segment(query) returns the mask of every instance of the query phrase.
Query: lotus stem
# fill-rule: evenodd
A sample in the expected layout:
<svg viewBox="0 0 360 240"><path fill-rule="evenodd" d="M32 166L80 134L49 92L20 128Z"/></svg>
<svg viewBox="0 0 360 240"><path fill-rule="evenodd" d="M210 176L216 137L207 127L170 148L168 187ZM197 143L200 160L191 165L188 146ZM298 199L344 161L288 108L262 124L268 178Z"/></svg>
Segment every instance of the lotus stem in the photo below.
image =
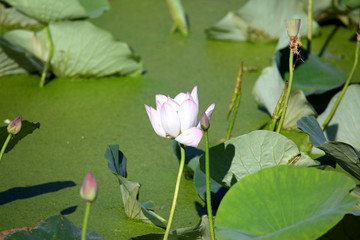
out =
<svg viewBox="0 0 360 240"><path fill-rule="evenodd" d="M206 182L206 196L207 208L209 223L209 228L210 232L211 240L215 240L215 234L213 222L212 208L211 199L210 177L210 170L209 153L209 149L208 130L204 131L205 137L205 162Z"/></svg>
<svg viewBox="0 0 360 240"><path fill-rule="evenodd" d="M289 82L287 91L285 99L284 106L282 110L281 117L279 121L279 123L276 130L278 133L281 131L285 116L287 108L288 103L290 96L293 80L293 69L294 71L293 60L294 52L292 48L290 48L289 65Z"/></svg>
<svg viewBox="0 0 360 240"><path fill-rule="evenodd" d="M243 62L241 62L241 63L234 91L227 115L227 119L228 119L231 113L231 111L233 111L231 121L230 121L226 137L226 141L230 140L231 136L231 134L235 121L239 106L241 99L241 88L242 84L243 68Z"/></svg>
<svg viewBox="0 0 360 240"><path fill-rule="evenodd" d="M181 156L180 165L177 178L175 189L172 206L171 209L169 218L168 222L164 236L163 240L167 240L170 232L172 222L174 215L175 209L176 207L179 190L181 178L185 163L185 152L184 145L182 144L180 144Z"/></svg>
<svg viewBox="0 0 360 240"><path fill-rule="evenodd" d="M307 50L309 54L311 51L312 32L312 14L313 2L312 0L308 0L308 25L307 42Z"/></svg>
<svg viewBox="0 0 360 240"><path fill-rule="evenodd" d="M356 69L357 63L358 65L358 60L360 41L357 41L357 45L356 46L354 63L352 69L348 78L344 85L342 90L333 107L330 113L324 122L321 127L321 128L323 131L332 118L342 98L346 92L347 89L350 83L354 73Z"/></svg>
<svg viewBox="0 0 360 240"><path fill-rule="evenodd" d="M4 143L0 153L0 162L2 158L2 157L9 142L12 136L12 134L9 134L7 138Z"/></svg>
<svg viewBox="0 0 360 240"><path fill-rule="evenodd" d="M288 87L288 82L285 82L285 85L280 97L275 108L273 113L272 122L270 127L270 131L275 131L275 128L278 121L281 116L282 110L283 110L284 102L286 94Z"/></svg>
<svg viewBox="0 0 360 240"><path fill-rule="evenodd" d="M51 60L53 56L53 43L51 33L49 27L49 25L47 25L46 28L47 35L49 46L49 53L43 69L40 82L40 87L43 87L45 85L46 79L46 75L48 68L49 70Z"/></svg>
<svg viewBox="0 0 360 240"><path fill-rule="evenodd" d="M86 202L86 207L84 219L82 231L82 235L81 240L86 240L86 236L87 228L88 221L90 210L91 202L89 201Z"/></svg>

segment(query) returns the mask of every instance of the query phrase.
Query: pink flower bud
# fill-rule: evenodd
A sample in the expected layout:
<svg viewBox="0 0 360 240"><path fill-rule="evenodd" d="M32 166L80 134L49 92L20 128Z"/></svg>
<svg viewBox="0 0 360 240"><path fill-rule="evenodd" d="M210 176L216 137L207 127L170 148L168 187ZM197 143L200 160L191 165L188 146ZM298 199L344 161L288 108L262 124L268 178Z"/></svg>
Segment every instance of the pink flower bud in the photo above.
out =
<svg viewBox="0 0 360 240"><path fill-rule="evenodd" d="M80 194L83 199L89 202L93 202L96 199L97 195L97 185L96 181L91 172L88 172L84 180L80 190Z"/></svg>
<svg viewBox="0 0 360 240"><path fill-rule="evenodd" d="M203 112L201 118L201 126L202 130L207 131L210 126L209 118L208 117L205 112Z"/></svg>
<svg viewBox="0 0 360 240"><path fill-rule="evenodd" d="M22 116L20 115L16 118L9 124L7 129L8 133L14 135L18 133L21 129L22 125Z"/></svg>

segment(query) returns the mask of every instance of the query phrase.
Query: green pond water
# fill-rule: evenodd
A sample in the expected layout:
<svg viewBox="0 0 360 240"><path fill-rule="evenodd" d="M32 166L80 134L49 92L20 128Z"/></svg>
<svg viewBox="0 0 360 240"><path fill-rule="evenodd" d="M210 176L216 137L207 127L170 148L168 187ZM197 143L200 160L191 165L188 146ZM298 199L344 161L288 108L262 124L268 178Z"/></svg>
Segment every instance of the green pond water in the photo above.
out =
<svg viewBox="0 0 360 240"><path fill-rule="evenodd" d="M130 44L143 61L146 74L141 77L133 78L110 77L101 79L54 79L42 89L38 87L39 75L15 75L0 78L0 126L5 126L4 119L12 119L21 114L25 120L40 122L41 128L20 141L13 149L4 155L0 165L0 194L10 190L15 193L9 201L0 205L0 231L16 228L34 226L41 220L70 208L76 210L66 216L78 226L82 225L85 203L80 197L79 190L86 173L91 170L99 185L99 196L92 206L88 228L96 230L107 239L128 239L135 236L164 231L158 227L129 219L124 212L118 182L110 171L103 156L108 144L118 144L127 158L128 179L141 183L139 202L151 200L156 204L156 213L167 219L169 214L178 167L178 162L172 150L172 141L158 137L153 130L143 104L155 106L155 94L160 93L174 97L177 93L189 91L197 84L200 103L200 111L204 111L212 102L217 104L211 121L210 144L214 145L218 139L225 138L227 126L226 115L241 60L245 67L256 67L260 69L271 65L276 42L252 43L238 43L207 41L204 31L230 11L238 8L237 1L197 1L183 0L184 5L190 18L191 32L188 38L169 34L172 23L165 1L123 0L111 2L111 10L92 22L108 30L117 38ZM252 96L252 88L261 71L244 73L242 101L233 132L234 137L260 128L269 120L269 116L258 108ZM192 181L183 177L173 228L186 227L196 224L200 218L197 210L205 205L197 195ZM325 50L342 59L327 59L348 74L351 69L355 44L349 40L355 31L341 27ZM313 50L317 53L335 26L324 26L320 37L314 39ZM22 199L18 197L30 187L38 187L39 193L43 192L46 182L52 186L68 186L41 194L32 193ZM291 133L291 137L300 143L303 135ZM359 81L360 75L359 70L354 76L354 81ZM204 140L198 147L204 149ZM161 210L160 206L168 206Z"/></svg>

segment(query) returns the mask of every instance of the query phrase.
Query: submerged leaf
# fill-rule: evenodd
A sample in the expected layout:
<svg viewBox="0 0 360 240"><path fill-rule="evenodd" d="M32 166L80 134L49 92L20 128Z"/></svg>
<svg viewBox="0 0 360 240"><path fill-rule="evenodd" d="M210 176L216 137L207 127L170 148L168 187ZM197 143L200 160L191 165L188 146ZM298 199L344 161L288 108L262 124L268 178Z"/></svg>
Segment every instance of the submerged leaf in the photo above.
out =
<svg viewBox="0 0 360 240"><path fill-rule="evenodd" d="M209 223L208 216L204 214L201 218L200 222L195 226L186 228L182 228L174 230L171 230L168 239L171 240L206 240L210 239ZM158 234L149 234L141 236L131 238L131 240L162 240L164 236L163 232Z"/></svg>
<svg viewBox="0 0 360 240"><path fill-rule="evenodd" d="M318 163L299 151L295 143L278 133L262 130L258 130L232 139L216 146L210 148L210 174L213 179L222 184L228 187L230 187L240 179L250 174L258 171L264 168L285 164L290 164L302 166L314 166ZM204 168L204 156L202 156L200 161L202 171Z"/></svg>
<svg viewBox="0 0 360 240"><path fill-rule="evenodd" d="M49 26L54 46L54 52L51 61L51 69L57 77L101 77L111 75L136 75L141 73L142 69L142 65L140 61L131 51L129 47L126 43L115 41L110 33L97 27L89 22L85 21L77 21L73 22L53 22ZM23 30L14 30L3 35L4 39L15 45L23 48L33 55L44 62L46 61L49 51L49 47L46 30L35 33Z"/></svg>
<svg viewBox="0 0 360 240"><path fill-rule="evenodd" d="M106 151L104 156L108 163L109 168L114 174L118 179L120 186L121 194L125 212L128 217L133 219L137 219L145 222L150 223L163 228L166 228L166 221L158 215L152 211L146 208L147 202L145 204L141 204L138 199L139 194L140 184L136 182L131 181L126 178L127 174L126 169L126 164L127 160L123 153L119 149L119 145L110 145Z"/></svg>
<svg viewBox="0 0 360 240"><path fill-rule="evenodd" d="M62 1L54 0L3 0L20 11L31 17L36 19L44 23L49 23L55 21L84 18L88 16L87 12L85 10L78 0L60 0Z"/></svg>
<svg viewBox="0 0 360 240"><path fill-rule="evenodd" d="M221 240L254 239L315 239L328 231L349 212L358 200L348 192L355 187L355 183L348 177L343 174L332 171L325 171L309 168L290 166L276 166L259 171L243 178L230 189L219 206L215 223L217 239Z"/></svg>
<svg viewBox="0 0 360 240"><path fill-rule="evenodd" d="M24 230L16 230L6 235L5 238L11 240L27 240L50 239L69 239L80 240L81 238L82 230L72 223L67 217L59 215L48 217L45 221L41 221L38 226ZM86 239L93 240L105 240L100 234L93 230L88 230L86 234Z"/></svg>
<svg viewBox="0 0 360 240"><path fill-rule="evenodd" d="M286 33L285 24L285 20L293 18L302 18L302 25L300 31L300 35L306 35L307 31L307 15L303 7L302 3L296 0L269 0L265 1L259 0L252 0L250 1L246 1L245 5L237 11L228 13L227 15L212 27L206 30L209 39L236 41L261 40L268 39L278 39L285 30ZM318 24L313 20L313 34L317 33Z"/></svg>

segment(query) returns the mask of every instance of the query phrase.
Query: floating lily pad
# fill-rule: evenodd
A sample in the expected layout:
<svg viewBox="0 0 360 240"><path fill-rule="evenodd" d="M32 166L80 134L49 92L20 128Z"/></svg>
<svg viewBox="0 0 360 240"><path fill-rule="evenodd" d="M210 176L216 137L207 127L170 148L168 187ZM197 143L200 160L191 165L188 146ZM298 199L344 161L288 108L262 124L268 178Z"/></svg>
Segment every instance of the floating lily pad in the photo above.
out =
<svg viewBox="0 0 360 240"><path fill-rule="evenodd" d="M101 77L111 75L139 75L142 70L142 65L139 59L132 52L126 43L115 41L110 33L97 27L89 22L85 21L80 21L66 22L58 22L50 23L49 26L54 46L54 52L51 61L51 71L58 77ZM33 32L24 30L16 30L5 33L3 38L10 43L16 46L23 48L32 55L45 62L49 52L49 45L46 31L45 29L34 34Z"/></svg>
<svg viewBox="0 0 360 240"><path fill-rule="evenodd" d="M127 174L126 169L126 164L127 160L123 153L119 149L119 145L110 145L106 151L104 156L108 163L109 168L114 174L118 179L120 186L121 194L125 212L129 218L136 219L159 226L159 227L166 228L166 221L158 215L152 211L146 208L147 203L141 204L138 199L140 187L139 183L131 181L126 178Z"/></svg>
<svg viewBox="0 0 360 240"><path fill-rule="evenodd" d="M294 0L266 0L268 1L257 0L245 1L247 2L239 10L229 13L222 19L212 27L206 30L207 36L210 39L233 41L263 40L266 39L277 39L286 31L285 24L285 19L298 18L302 19L300 34L305 36L307 33L307 15L301 2ZM312 24L313 26L313 34L315 35L318 31L318 24L313 20Z"/></svg>
<svg viewBox="0 0 360 240"><path fill-rule="evenodd" d="M210 148L209 152L210 166L210 174L213 179L222 184L228 187L230 187L242 178L250 174L258 171L264 168L285 164L292 164L302 166L313 166L318 164L305 154L300 152L295 143L282 135L271 131L258 130L247 134L239 136L223 143ZM203 171L205 163L203 155L200 160L201 168Z"/></svg>
<svg viewBox="0 0 360 240"><path fill-rule="evenodd" d="M332 171L324 171L310 168L291 166L278 166L264 169L243 178L228 191L220 205L217 213L215 222L217 239L222 240L259 239L315 239L328 231L349 212L358 200L348 192L355 187L355 183L348 177L343 174Z"/></svg>
<svg viewBox="0 0 360 240"><path fill-rule="evenodd" d="M13 232L11 232L5 236L5 239L14 240L27 240L50 239L67 239L80 240L81 238L82 230L76 226L65 216L56 215L54 216L48 217L45 221L41 221L38 226L25 230L16 230ZM93 230L88 230L86 234L86 239L93 240L105 240L100 234Z"/></svg>

